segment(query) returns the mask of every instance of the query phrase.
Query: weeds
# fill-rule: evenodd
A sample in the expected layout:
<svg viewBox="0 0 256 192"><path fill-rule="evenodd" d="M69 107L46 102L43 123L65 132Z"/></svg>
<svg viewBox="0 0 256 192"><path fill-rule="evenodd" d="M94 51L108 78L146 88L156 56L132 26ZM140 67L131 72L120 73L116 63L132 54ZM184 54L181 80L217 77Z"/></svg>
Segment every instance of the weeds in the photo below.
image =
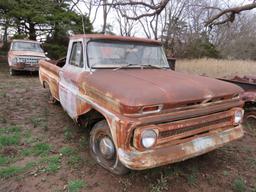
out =
<svg viewBox="0 0 256 192"><path fill-rule="evenodd" d="M60 169L61 165L61 160L59 156L53 156L47 159L47 164L48 164L45 170L45 172L50 173L54 173L58 171Z"/></svg>
<svg viewBox="0 0 256 192"><path fill-rule="evenodd" d="M122 186L122 191L124 192L128 191L128 189L131 185L132 187L132 185L131 181L127 178L123 178L119 180L119 182Z"/></svg>
<svg viewBox="0 0 256 192"><path fill-rule="evenodd" d="M244 180L241 178L236 178L233 183L233 190L236 192L242 192L246 191L246 186Z"/></svg>
<svg viewBox="0 0 256 192"><path fill-rule="evenodd" d="M197 180L197 179L196 175L192 173L193 174L190 174L186 176L188 184L191 185L195 185Z"/></svg>
<svg viewBox="0 0 256 192"><path fill-rule="evenodd" d="M28 163L23 167L14 166L10 166L5 168L0 169L0 178L6 178L4 179L11 177L12 177L18 174L23 173L28 170L32 168L38 164L35 162L30 162Z"/></svg>
<svg viewBox="0 0 256 192"><path fill-rule="evenodd" d="M9 126L11 127L0 128L0 133L3 134L18 133L20 133L21 130L20 127L14 126Z"/></svg>
<svg viewBox="0 0 256 192"><path fill-rule="evenodd" d="M68 182L68 191L71 192L79 192L80 190L81 189L86 187L86 183L82 180L75 180Z"/></svg>
<svg viewBox="0 0 256 192"><path fill-rule="evenodd" d="M225 170L223 172L224 177L225 176L229 176L229 172Z"/></svg>
<svg viewBox="0 0 256 192"><path fill-rule="evenodd" d="M165 177L162 173L159 179L158 178L155 184L151 185L151 187L150 192L158 192L167 191L168 189L168 181L167 177Z"/></svg>
<svg viewBox="0 0 256 192"><path fill-rule="evenodd" d="M84 136L80 138L79 141L79 146L81 149L85 149L84 148L89 146L89 142L87 138Z"/></svg>
<svg viewBox="0 0 256 192"><path fill-rule="evenodd" d="M47 157L40 160L27 163L25 166L21 167L15 166L11 166L4 168L0 169L0 178L7 178L15 176L21 173L23 173L42 163L46 163L46 167L42 170L40 171L48 173L54 173L58 171L60 169L61 165L61 160L59 156L50 156L52 157Z"/></svg>
<svg viewBox="0 0 256 192"><path fill-rule="evenodd" d="M164 170L164 174L167 176L178 176L182 175L182 171L180 167L176 165L172 165L172 166L167 168L167 169Z"/></svg>
<svg viewBox="0 0 256 192"><path fill-rule="evenodd" d="M8 164L10 160L9 157L7 157L0 155L0 166Z"/></svg>
<svg viewBox="0 0 256 192"><path fill-rule="evenodd" d="M0 122L3 123L7 123L7 121L5 117L0 117Z"/></svg>
<svg viewBox="0 0 256 192"><path fill-rule="evenodd" d="M51 150L51 146L49 144L43 143L39 143L37 144L33 147L33 151L32 153L37 156L41 155L45 155L49 154L50 150Z"/></svg>
<svg viewBox="0 0 256 192"><path fill-rule="evenodd" d="M2 146L7 146L14 145L18 145L20 141L20 135L17 133L13 135L1 135L0 138L0 149L1 147Z"/></svg>
<svg viewBox="0 0 256 192"><path fill-rule="evenodd" d="M193 166L191 172L191 174L186 175L187 181L189 185L196 185L197 179L198 170L197 167Z"/></svg>
<svg viewBox="0 0 256 192"><path fill-rule="evenodd" d="M42 125L43 123L44 125L45 119L44 118L36 117L31 117L30 120L34 128L36 128Z"/></svg>
<svg viewBox="0 0 256 192"><path fill-rule="evenodd" d="M6 168L0 169L0 177L3 178L8 178L18 174L22 172L23 172L23 168L15 166L10 166L12 167L8 167Z"/></svg>
<svg viewBox="0 0 256 192"><path fill-rule="evenodd" d="M193 74L206 74L207 76L214 77L221 77L228 76L236 74L237 75L243 75L241 76L255 74L256 70L255 63L255 61L235 60L228 60L212 59L208 59L204 58L202 59L192 59L187 60L183 59L184 60L177 60L176 67L176 71L183 72L185 72Z"/></svg>
<svg viewBox="0 0 256 192"><path fill-rule="evenodd" d="M68 160L68 165L69 165L73 168L77 168L82 166L83 162L83 160L80 156L76 155L71 156Z"/></svg>
<svg viewBox="0 0 256 192"><path fill-rule="evenodd" d="M61 155L68 157L68 165L72 167L73 168L77 168L81 166L84 162L83 160L78 154L76 150L70 147L62 147L59 151Z"/></svg>
<svg viewBox="0 0 256 192"><path fill-rule="evenodd" d="M74 137L72 131L68 128L66 127L64 131L64 136L65 140L70 140Z"/></svg>
<svg viewBox="0 0 256 192"><path fill-rule="evenodd" d="M251 168L256 168L256 158L251 157L250 156L247 160L248 163Z"/></svg>
<svg viewBox="0 0 256 192"><path fill-rule="evenodd" d="M37 143L37 144L30 148L23 149L21 152L22 155L25 156L33 155L38 156L43 156L48 155L51 149L51 146L49 144L43 143Z"/></svg>
<svg viewBox="0 0 256 192"><path fill-rule="evenodd" d="M11 126L11 127L0 128L0 147L3 146L18 145L20 141L20 128L15 126Z"/></svg>
<svg viewBox="0 0 256 192"><path fill-rule="evenodd" d="M4 92L0 92L0 97L6 98L7 96L8 95Z"/></svg>
<svg viewBox="0 0 256 192"><path fill-rule="evenodd" d="M69 156L73 154L75 154L75 150L73 148L69 147L62 147L59 152L63 155L65 156Z"/></svg>

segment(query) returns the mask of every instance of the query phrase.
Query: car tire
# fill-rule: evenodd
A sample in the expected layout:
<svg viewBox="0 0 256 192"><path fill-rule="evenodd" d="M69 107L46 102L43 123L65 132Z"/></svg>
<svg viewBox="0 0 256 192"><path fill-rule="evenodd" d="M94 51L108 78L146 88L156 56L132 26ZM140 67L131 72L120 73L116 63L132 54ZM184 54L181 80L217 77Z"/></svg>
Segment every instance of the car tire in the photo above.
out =
<svg viewBox="0 0 256 192"><path fill-rule="evenodd" d="M45 89L47 89L48 93L48 103L52 104L56 104L58 102L56 98L53 97L51 92L50 89L49 85L46 83L44 85Z"/></svg>
<svg viewBox="0 0 256 192"><path fill-rule="evenodd" d="M244 119L246 123L253 125L253 126L256 125L256 111L249 111L251 112L246 112L245 115Z"/></svg>
<svg viewBox="0 0 256 192"><path fill-rule="evenodd" d="M16 71L14 69L10 69L9 72L10 76L12 76L16 75Z"/></svg>
<svg viewBox="0 0 256 192"><path fill-rule="evenodd" d="M110 134L110 129L106 120L103 120L95 124L90 133L90 152L92 156L97 162L100 165L111 172L118 175L124 175L128 173L129 169L124 166L120 161L117 154L115 145L112 139L111 132Z"/></svg>

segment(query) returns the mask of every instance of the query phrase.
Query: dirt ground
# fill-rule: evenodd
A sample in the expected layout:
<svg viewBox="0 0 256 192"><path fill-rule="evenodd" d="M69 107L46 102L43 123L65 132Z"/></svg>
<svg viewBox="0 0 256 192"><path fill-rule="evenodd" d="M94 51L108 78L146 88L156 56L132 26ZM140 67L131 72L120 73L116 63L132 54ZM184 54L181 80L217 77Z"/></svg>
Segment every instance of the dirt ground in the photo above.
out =
<svg viewBox="0 0 256 192"><path fill-rule="evenodd" d="M86 128L78 127L68 116L62 109L61 105L53 105L48 103L47 98L47 91L42 88L39 82L37 74L32 75L28 73L23 73L14 77L9 76L8 69L6 64L0 64L0 192L9 192L27 191L31 192L40 191L46 192L63 191L90 191L94 192L109 191L116 192L129 191L138 192L149 191L153 192L170 191L219 191L256 191L256 129L251 125L245 125L245 135L242 139L229 144L224 147L204 155L183 162L144 171L133 171L126 176L117 176L110 173L99 166L94 161L90 156L88 146L89 135Z"/></svg>

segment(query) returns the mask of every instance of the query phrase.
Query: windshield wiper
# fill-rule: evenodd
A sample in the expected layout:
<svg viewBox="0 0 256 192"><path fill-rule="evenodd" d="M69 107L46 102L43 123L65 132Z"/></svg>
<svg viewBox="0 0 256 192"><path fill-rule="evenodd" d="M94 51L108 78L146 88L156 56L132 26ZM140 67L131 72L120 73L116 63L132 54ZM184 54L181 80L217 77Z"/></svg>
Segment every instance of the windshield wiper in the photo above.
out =
<svg viewBox="0 0 256 192"><path fill-rule="evenodd" d="M130 63L130 64L123 65L117 68L113 69L113 71L120 70L118 69L126 68L132 66L138 66L138 64L134 64Z"/></svg>
<svg viewBox="0 0 256 192"><path fill-rule="evenodd" d="M166 68L155 65L149 64L142 64L141 67L143 68L144 67L148 67L160 69L166 69Z"/></svg>

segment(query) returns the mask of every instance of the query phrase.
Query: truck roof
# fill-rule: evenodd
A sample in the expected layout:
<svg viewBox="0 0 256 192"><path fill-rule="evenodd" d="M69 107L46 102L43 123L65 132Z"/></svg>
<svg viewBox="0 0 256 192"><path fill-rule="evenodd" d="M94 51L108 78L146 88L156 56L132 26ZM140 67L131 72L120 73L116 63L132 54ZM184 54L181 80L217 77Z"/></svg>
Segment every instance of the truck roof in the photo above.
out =
<svg viewBox="0 0 256 192"><path fill-rule="evenodd" d="M148 43L161 45L161 42L156 40L149 39L143 38L134 37L122 36L109 35L99 34L80 34L72 36L71 35L70 39L77 39L81 38L90 39L96 39L107 40L124 41L137 42Z"/></svg>

